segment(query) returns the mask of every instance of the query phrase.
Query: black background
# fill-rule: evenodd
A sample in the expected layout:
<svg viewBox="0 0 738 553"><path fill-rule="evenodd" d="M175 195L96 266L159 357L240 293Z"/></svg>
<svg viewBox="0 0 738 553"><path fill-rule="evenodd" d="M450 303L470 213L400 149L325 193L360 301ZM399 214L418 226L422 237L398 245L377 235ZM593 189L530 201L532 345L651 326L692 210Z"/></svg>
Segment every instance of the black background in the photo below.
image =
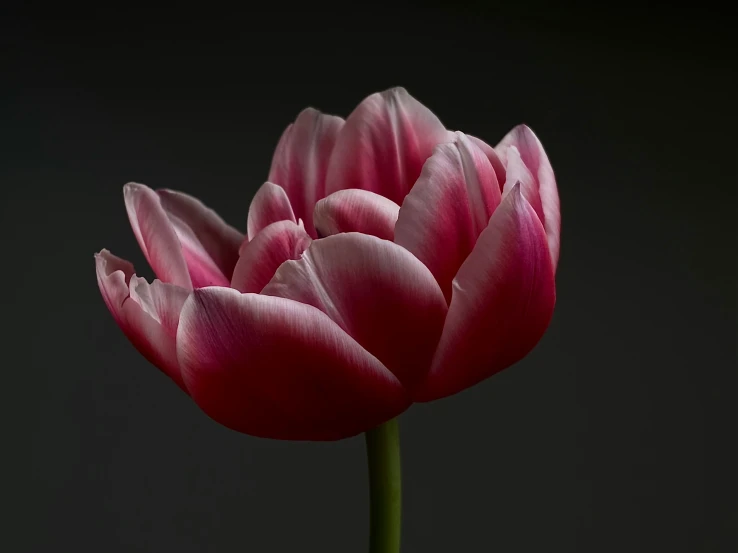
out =
<svg viewBox="0 0 738 553"><path fill-rule="evenodd" d="M444 123L494 143L518 122L528 123L543 141L556 171L562 203L563 227L557 310L548 333L527 359L473 389L442 401L414 406L401 417L404 473L404 552L733 552L736 525L736 365L735 90L726 14L618 8L597 14L528 3L522 6L465 3L424 11L358 3L333 12L296 12L286 5L214 18L199 13L131 11L3 17L1 134L3 339L4 487L6 551L308 551L341 552L366 550L368 508L363 438L325 444L278 442L238 435L211 421L127 342L98 296L92 254L104 247L134 262L140 274L152 277L127 223L121 188L128 180L194 193L243 231L250 198L266 177L272 152L284 127L307 105L344 116L367 94L400 84L436 112Z"/></svg>

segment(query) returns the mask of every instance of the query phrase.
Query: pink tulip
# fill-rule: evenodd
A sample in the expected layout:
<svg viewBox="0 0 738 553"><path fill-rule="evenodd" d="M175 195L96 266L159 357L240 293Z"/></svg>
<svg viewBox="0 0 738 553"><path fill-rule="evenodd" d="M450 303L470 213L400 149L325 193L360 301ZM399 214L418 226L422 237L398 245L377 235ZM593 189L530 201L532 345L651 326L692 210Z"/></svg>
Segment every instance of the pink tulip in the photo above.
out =
<svg viewBox="0 0 738 553"><path fill-rule="evenodd" d="M247 238L226 223L214 212L187 194L130 183L124 187L125 204L134 233L158 279L151 284L135 275L132 265L103 249L96 257L98 283L106 304L124 333L144 356L177 383L214 420L240 432L277 439L334 440L364 432L398 415L412 403L450 395L478 382L522 358L535 346L549 323L555 300L554 272L558 256L560 222L557 191L552 169L539 141L527 127L517 127L494 149L474 137L448 132L438 119L402 88L368 96L345 121L307 108L284 132L275 152L268 180L257 192L248 211Z"/></svg>

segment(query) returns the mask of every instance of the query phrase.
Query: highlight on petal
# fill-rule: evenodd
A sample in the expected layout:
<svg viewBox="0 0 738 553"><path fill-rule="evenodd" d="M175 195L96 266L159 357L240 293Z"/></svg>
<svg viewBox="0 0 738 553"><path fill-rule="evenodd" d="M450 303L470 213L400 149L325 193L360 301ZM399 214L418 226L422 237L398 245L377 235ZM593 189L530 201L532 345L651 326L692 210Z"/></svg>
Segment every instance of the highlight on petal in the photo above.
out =
<svg viewBox="0 0 738 553"><path fill-rule="evenodd" d="M177 359L175 341L181 308L190 293L183 288L156 280L150 285L142 278L135 276L133 266L128 262L111 254L108 250L103 250L95 255L97 279L103 299L120 328L142 355L176 382L183 390L187 391L182 380Z"/></svg>
<svg viewBox="0 0 738 553"><path fill-rule="evenodd" d="M442 329L447 310L445 299L433 276L423 264L406 250L389 241L358 233L344 233L314 241L299 260L285 262L278 270L271 282L263 289L262 294L287 298L316 307L325 313L369 352L377 358L410 390L427 372Z"/></svg>
<svg viewBox="0 0 738 553"><path fill-rule="evenodd" d="M340 117L324 114L312 108L307 108L300 113L294 123L289 125L282 135L274 153L270 170L268 180L282 187L288 196L295 217L305 221L306 230L310 236L316 237L312 223L312 214L315 203L324 197L327 168L339 132L344 125L344 120Z"/></svg>
<svg viewBox="0 0 738 553"><path fill-rule="evenodd" d="M480 233L487 227L490 217L500 203L500 189L494 169L482 150L462 133L456 133L455 142L438 145L424 166L420 178L403 202L395 229L395 242L411 252L430 269L443 291L447 301L451 300L452 280L474 246Z"/></svg>
<svg viewBox="0 0 738 553"><path fill-rule="evenodd" d="M124 185L124 197L129 219L140 246L155 273L162 281L187 288L221 284L227 285L238 257L238 248L244 237L235 229L226 224L217 214L192 196L171 190L160 190L155 192L145 185L134 183Z"/></svg>
<svg viewBox="0 0 738 553"><path fill-rule="evenodd" d="M231 286L241 292L259 293L269 282L277 270L285 261L299 259L302 254L311 243L311 239L303 227L291 221L284 220L270 224L255 236L253 240L242 243L239 260L234 271Z"/></svg>
<svg viewBox="0 0 738 553"><path fill-rule="evenodd" d="M291 221L295 224L296 220L289 199L286 193L282 187L273 183L266 181L259 189L255 195L249 207L247 229L248 239L251 240L264 228L273 223L284 220Z"/></svg>
<svg viewBox="0 0 738 553"><path fill-rule="evenodd" d="M460 269L453 283L453 295L443 332L429 375L414 397L415 401L427 401L451 395L475 384L518 361L530 352L543 335L551 319L555 302L554 272L543 227L533 209L522 194L517 184L506 196L491 218L488 228L482 232L473 251Z"/></svg>
<svg viewBox="0 0 738 553"><path fill-rule="evenodd" d="M350 188L367 190L383 196L400 205L420 174L423 165L437 144L447 141L449 136L444 126L433 113L414 98L404 88L398 87L368 96L350 115L341 131L328 168L326 187L327 194Z"/></svg>
<svg viewBox="0 0 738 553"><path fill-rule="evenodd" d="M393 375L323 313L313 307L285 299L254 294L242 294L232 289L213 287L195 291L184 305L177 337L178 357L186 385L196 403L214 420L236 431L267 438L299 440L336 440L359 434L396 416L409 406L408 395Z"/></svg>
<svg viewBox="0 0 738 553"><path fill-rule="evenodd" d="M392 241L394 237L394 228L399 213L400 207L389 199L369 191L354 189L349 189L336 192L319 201L316 205L313 217L315 228L319 237L348 232L359 232Z"/></svg>
<svg viewBox="0 0 738 553"><path fill-rule="evenodd" d="M536 209L546 232L548 245L555 271L558 262L560 249L560 233L561 225L560 202L554 172L547 155L540 141L530 128L525 125L519 125L510 131L495 148L506 168L510 163L511 145L516 148L522 161L534 177L540 201L540 209L538 208L532 190L523 190L525 197ZM511 181L506 187L510 188L516 183Z"/></svg>
<svg viewBox="0 0 738 553"><path fill-rule="evenodd" d="M197 287L222 284L229 281L238 258L239 245L244 241L244 235L228 224L213 210L204 205L201 201L185 193L166 189L162 189L157 191L163 207L181 243L183 252L193 284Z"/></svg>

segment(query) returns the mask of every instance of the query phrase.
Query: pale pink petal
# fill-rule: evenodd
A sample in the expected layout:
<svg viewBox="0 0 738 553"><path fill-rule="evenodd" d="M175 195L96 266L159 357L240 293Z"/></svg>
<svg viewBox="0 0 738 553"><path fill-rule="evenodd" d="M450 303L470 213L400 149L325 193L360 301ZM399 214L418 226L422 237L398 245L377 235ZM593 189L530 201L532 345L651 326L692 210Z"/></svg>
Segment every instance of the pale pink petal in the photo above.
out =
<svg viewBox="0 0 738 553"><path fill-rule="evenodd" d="M311 239L305 231L303 227L290 221L279 221L269 225L256 235L254 239L248 242L244 242L240 251L240 257L233 274L231 286L242 292L259 293L270 281L281 264L289 260L299 259L304 250L309 246Z"/></svg>
<svg viewBox="0 0 738 553"><path fill-rule="evenodd" d="M165 332L173 339L175 338L182 306L190 292L179 287L164 283L157 279L150 284L145 279L134 274L130 279L129 286L130 300L139 305L146 314L158 323Z"/></svg>
<svg viewBox="0 0 738 553"><path fill-rule="evenodd" d="M330 194L339 190L355 188L377 193L400 205L420 174L423 165L437 144L448 140L449 135L442 123L433 113L414 98L404 88L398 87L368 96L351 114L341 131L329 165L326 184L326 193Z"/></svg>
<svg viewBox="0 0 738 553"><path fill-rule="evenodd" d="M359 232L376 236L390 241L394 239L394 228L398 215L400 207L389 199L369 191L354 189L349 189L336 192L319 201L316 205L313 217L314 223L318 236L322 237L345 232Z"/></svg>
<svg viewBox="0 0 738 553"><path fill-rule="evenodd" d="M95 258L98 284L105 303L116 321L124 333L143 356L167 375L186 391L180 372L176 354L176 335L181 308L190 293L183 288L156 280L150 285L142 278L135 276L133 267L130 263L115 256L103 249Z"/></svg>
<svg viewBox="0 0 738 553"><path fill-rule="evenodd" d="M494 148L475 136L466 135L472 142L484 152L494 169L499 185L502 186L506 179L506 172L505 167Z"/></svg>
<svg viewBox="0 0 738 553"><path fill-rule="evenodd" d="M420 178L403 202L395 229L395 242L410 251L428 267L437 280L447 300L451 299L451 283L459 268L473 249L479 235L487 227L490 217L500 202L500 189L493 167L483 152L462 133L457 133L454 142L439 145L424 166Z"/></svg>
<svg viewBox="0 0 738 553"><path fill-rule="evenodd" d="M144 185L136 183L129 183L124 186L124 199L130 223L139 244L145 256L158 278L165 282L177 285L189 289L193 287L185 258L177 235L161 203L159 196L152 190Z"/></svg>
<svg viewBox="0 0 738 553"><path fill-rule="evenodd" d="M325 186L328 163L340 130L344 125L344 120L340 117L324 114L312 108L307 108L300 113L294 123L289 125L282 135L274 154L268 180L281 186L287 194L295 217L303 220L306 226L306 230L312 237L316 237L312 223L312 213L316 202L325 196Z"/></svg>
<svg viewBox="0 0 738 553"><path fill-rule="evenodd" d="M441 339L427 379L414 398L418 401L427 401L451 395L479 382L523 358L536 345L548 326L555 303L554 273L543 227L531 206L522 195L520 186L516 185L506 196L491 218L488 228L481 234L473 251L461 267L453 284L453 296Z"/></svg>
<svg viewBox="0 0 738 553"><path fill-rule="evenodd" d="M523 161L518 150L515 146L510 146L506 148L506 180L503 187L503 195L505 195L514 188L516 184L520 184L521 193L531 205L539 218L543 222L544 218L540 196L536 179L529 169Z"/></svg>
<svg viewBox="0 0 738 553"><path fill-rule="evenodd" d="M374 355L410 389L426 374L442 328L447 309L447 304L433 276L423 264L406 250L389 241L358 233L344 233L314 241L299 260L285 262L261 293L291 299L314 306L326 313L365 348Z"/></svg>
<svg viewBox="0 0 738 553"><path fill-rule="evenodd" d="M229 225L211 209L207 207L199 200L189 195L171 190L163 189L157 191L164 209L179 239L192 281L194 287L214 285L226 285L229 281L238 258L238 249L244 239L244 235Z"/></svg>
<svg viewBox="0 0 738 553"><path fill-rule="evenodd" d="M135 272L133 265L129 262L110 253L106 248L95 254L96 273L98 285L105 304L118 324L123 328L125 321L122 312L122 305L129 295L129 282L131 277Z"/></svg>
<svg viewBox="0 0 738 553"><path fill-rule="evenodd" d="M518 151L523 162L534 176L540 199L540 211L531 200L532 194L524 188L524 193L529 202L535 207L546 232L548 245L555 271L558 262L560 249L560 233L561 225L560 202L554 172L547 155L540 141L530 128L525 125L519 125L509 132L495 148L500 158L506 166L510 163L508 154L512 151L510 146L514 146Z"/></svg>
<svg viewBox="0 0 738 553"><path fill-rule="evenodd" d="M398 415L410 405L407 394L396 378L374 357L368 353L324 314L313 307L285 299L253 294L242 294L232 289L213 287L195 291L183 308L177 339L179 360L186 385L196 403L214 420L236 431L267 438L299 440L337 440L364 432Z"/></svg>
<svg viewBox="0 0 738 553"><path fill-rule="evenodd" d="M282 187L273 183L266 181L259 189L255 195L249 207L247 227L248 239L251 240L264 228L273 223L285 220L295 223L296 221L289 199L286 193Z"/></svg>
<svg viewBox="0 0 738 553"><path fill-rule="evenodd" d="M124 186L124 197L130 222L143 252L158 277L164 281L189 289L196 287L221 284L227 285L238 257L238 248L244 236L228 225L213 211L191 196L170 190L161 190L157 193L143 184L129 183Z"/></svg>

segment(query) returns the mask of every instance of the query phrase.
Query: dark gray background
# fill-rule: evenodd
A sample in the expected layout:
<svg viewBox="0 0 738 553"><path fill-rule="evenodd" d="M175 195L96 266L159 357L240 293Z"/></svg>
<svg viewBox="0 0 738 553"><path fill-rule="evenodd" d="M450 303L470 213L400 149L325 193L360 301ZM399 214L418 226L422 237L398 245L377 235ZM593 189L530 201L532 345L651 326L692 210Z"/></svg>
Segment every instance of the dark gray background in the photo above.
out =
<svg viewBox="0 0 738 553"><path fill-rule="evenodd" d="M404 477L404 552L583 552L587 553L733 551L736 516L736 365L735 92L726 31L718 16L618 10L601 16L549 9L488 8L470 3L455 10L410 13L358 4L338 13L254 12L215 21L196 12L180 25L178 10L156 17L150 12L3 18L1 138L2 230L4 444L7 551L324 551L365 551L368 513L363 438L327 444L277 442L240 435L216 425L135 351L117 328L98 294L92 254L104 247L134 262L140 274L151 276L127 222L120 187L129 180L194 193L243 230L249 201L267 174L272 151L284 127L307 105L345 116L368 93L402 84L437 113L444 123L494 143L513 125L526 121L542 139L558 176L563 212L562 256L558 272L558 305L549 331L528 359L471 390L435 403L414 406L401 417Z"/></svg>

